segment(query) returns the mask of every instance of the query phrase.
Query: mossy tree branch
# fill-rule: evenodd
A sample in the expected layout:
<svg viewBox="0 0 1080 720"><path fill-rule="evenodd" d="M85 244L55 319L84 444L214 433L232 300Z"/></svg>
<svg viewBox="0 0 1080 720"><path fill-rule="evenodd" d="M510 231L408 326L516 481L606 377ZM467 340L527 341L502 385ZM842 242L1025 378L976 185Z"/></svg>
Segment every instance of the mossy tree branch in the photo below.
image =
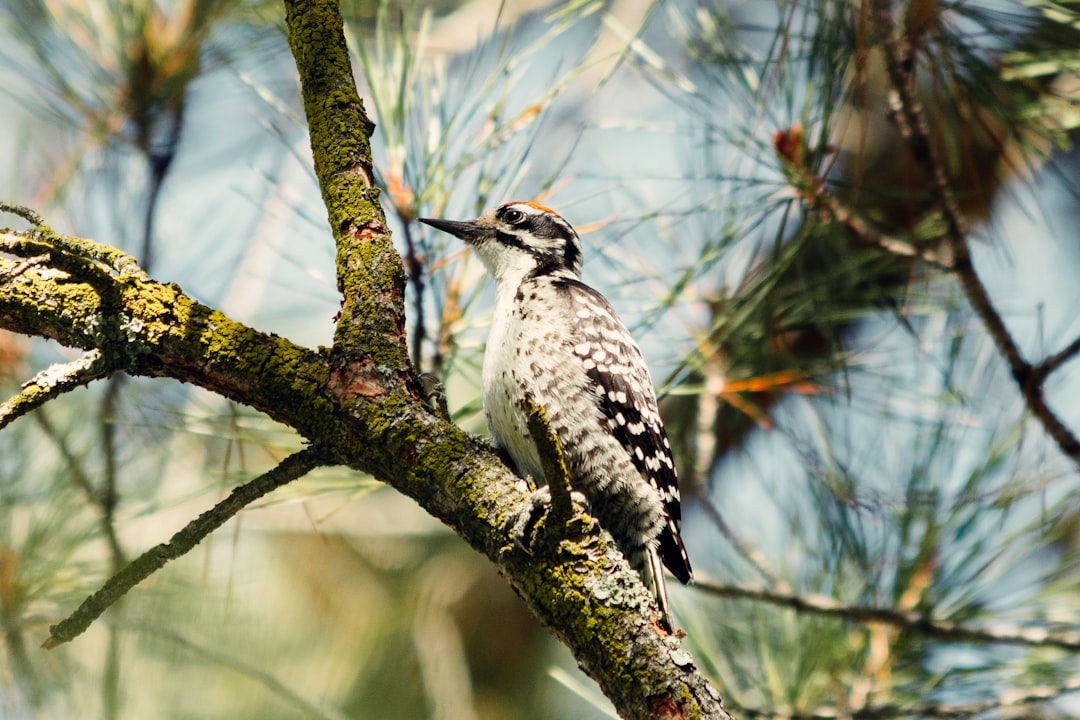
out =
<svg viewBox="0 0 1080 720"><path fill-rule="evenodd" d="M113 576L106 584L85 600L77 611L60 623L50 628L50 636L42 647L53 648L78 636L109 607L135 586L169 561L184 555L243 508L272 491L304 475L325 462L316 447L308 447L289 456L271 470L234 489L229 496L188 524L171 538L169 542L160 544L148 550Z"/></svg>
<svg viewBox="0 0 1080 720"><path fill-rule="evenodd" d="M406 342L404 307L406 277L403 264L392 244L374 179L369 137L375 126L367 116L354 81L337 1L329 0L286 0L285 4L290 46L299 72L316 173L336 243L338 287L344 299L334 341L335 350L343 356L359 351L384 379L412 377ZM342 392L365 392L365 388L342 385Z"/></svg>
<svg viewBox="0 0 1080 720"><path fill-rule="evenodd" d="M495 563L518 594L565 644L625 718L729 717L715 691L694 666L678 637L664 636L650 619L651 597L612 542L587 515L573 515L563 528L564 536L540 553L527 553L515 545L508 527L528 508L528 491L488 448L437 414L422 400L405 345L403 264L392 247L372 183L367 121L347 62L340 17L335 0L286 0L287 20L308 114L315 164L338 247L339 282L345 298L333 350L309 350L275 335L261 333L189 298L177 285L156 283L131 264L110 262L107 246L45 233L42 228L6 234L12 240L0 254L0 327L102 354L112 368L133 375L176 378L259 410L298 431L318 452L318 462L341 464L375 475L413 499ZM205 530L196 520L188 529L197 536ZM23 250L35 258L30 264L17 254ZM225 520L219 512L213 516L215 527Z"/></svg>
<svg viewBox="0 0 1080 720"><path fill-rule="evenodd" d="M417 438L400 447L389 431L383 435L392 458L423 461L423 430L455 433L454 449L430 455L435 484L422 489L448 500L460 512L450 519L395 481L402 467L375 473L411 495L462 534L475 547L497 561L517 592L564 641L625 717L727 717L715 692L696 671L676 638L660 638L647 618L648 595L635 574L587 517L579 524L580 537L574 537L573 518L565 526L567 536L552 556L538 557L522 552L506 535L507 521L522 513L525 498L522 487L486 452L478 464L457 444L461 434L427 411L407 352L404 318L405 271L400 257L393 248L374 186L369 137L374 127L365 114L350 67L337 0L285 0L290 43L299 70L316 171L337 243L338 279L345 300L335 339L335 353L346 352L344 364L335 356L328 389L362 418L376 408L379 415L395 411L421 422L415 425L396 423L393 431ZM598 613L607 614L605 598L617 599L610 623L598 621ZM580 563L596 553L606 560L598 565Z"/></svg>
<svg viewBox="0 0 1080 720"><path fill-rule="evenodd" d="M516 546L507 525L527 509L528 491L488 448L404 393L342 400L333 390L331 379L337 364L329 352L308 350L277 336L261 333L191 299L178 286L84 268L91 263L67 254L61 263L69 270L37 265L15 274L21 260L0 258L0 327L89 350L101 347L121 363L118 368L132 375L170 377L197 385L252 407L293 428L324 453L325 462L341 463L377 476L409 496L497 564L512 586L546 625L568 645L583 668L597 681L624 717L727 717L714 691L696 670L677 637L662 637L649 618L650 596L609 538L587 516L575 515L566 526L566 535L553 552L527 553Z"/></svg>
<svg viewBox="0 0 1080 720"><path fill-rule="evenodd" d="M551 427L545 409L537 403L530 393L526 393L522 407L528 418L528 429L533 440L539 449L542 467L549 486L551 501L550 520L557 524L565 523L571 518L573 511L571 496L571 488L565 458L559 441Z"/></svg>
<svg viewBox="0 0 1080 720"><path fill-rule="evenodd" d="M29 381L23 384L22 389L15 396L0 404L0 429L19 417L33 410L61 394L86 385L93 381L107 377L113 371L108 363L103 361L102 353L98 349L93 349L75 360L68 363L54 365L42 371Z"/></svg>

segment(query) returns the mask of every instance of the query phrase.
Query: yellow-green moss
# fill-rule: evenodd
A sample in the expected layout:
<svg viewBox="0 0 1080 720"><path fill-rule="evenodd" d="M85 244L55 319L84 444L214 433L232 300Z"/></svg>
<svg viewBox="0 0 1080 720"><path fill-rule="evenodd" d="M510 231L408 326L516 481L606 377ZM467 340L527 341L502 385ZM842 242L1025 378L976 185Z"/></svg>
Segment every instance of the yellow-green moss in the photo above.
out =
<svg viewBox="0 0 1080 720"><path fill-rule="evenodd" d="M368 241L340 245L338 254L339 274L346 296L341 318L335 332L335 347L342 349L359 349L379 367L395 373L407 364L403 329L403 305L405 282L405 273L399 257L390 244L388 236L377 236Z"/></svg>

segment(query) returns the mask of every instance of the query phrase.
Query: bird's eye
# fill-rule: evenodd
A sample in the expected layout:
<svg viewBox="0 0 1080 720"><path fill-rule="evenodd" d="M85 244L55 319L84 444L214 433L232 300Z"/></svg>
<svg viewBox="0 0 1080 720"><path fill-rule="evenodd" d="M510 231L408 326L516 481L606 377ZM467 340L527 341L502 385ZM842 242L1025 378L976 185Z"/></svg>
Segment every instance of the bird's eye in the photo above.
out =
<svg viewBox="0 0 1080 720"><path fill-rule="evenodd" d="M522 211L511 208L505 211L502 218L507 222L514 225L521 223L525 219L525 215Z"/></svg>

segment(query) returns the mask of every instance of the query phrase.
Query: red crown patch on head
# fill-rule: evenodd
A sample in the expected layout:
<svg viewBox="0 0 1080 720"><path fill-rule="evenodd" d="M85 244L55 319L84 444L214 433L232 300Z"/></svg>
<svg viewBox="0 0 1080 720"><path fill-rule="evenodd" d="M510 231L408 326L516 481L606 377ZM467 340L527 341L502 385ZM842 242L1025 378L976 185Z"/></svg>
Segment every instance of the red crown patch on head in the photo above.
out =
<svg viewBox="0 0 1080 720"><path fill-rule="evenodd" d="M535 202L531 201L520 201L524 204L534 208L542 212L546 212L551 213L558 214L553 210L545 206Z"/></svg>

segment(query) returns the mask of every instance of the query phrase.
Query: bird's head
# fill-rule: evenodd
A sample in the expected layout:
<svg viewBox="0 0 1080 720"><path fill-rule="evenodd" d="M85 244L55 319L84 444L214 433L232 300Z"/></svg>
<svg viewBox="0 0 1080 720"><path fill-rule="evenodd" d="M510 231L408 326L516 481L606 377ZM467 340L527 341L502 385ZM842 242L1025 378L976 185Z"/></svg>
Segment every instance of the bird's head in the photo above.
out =
<svg viewBox="0 0 1080 720"><path fill-rule="evenodd" d="M460 238L471 246L497 281L514 277L519 278L541 267L545 272L568 271L575 277L580 277L582 251L577 233L558 213L533 202L516 201L504 204L472 221L456 221L422 218L421 222Z"/></svg>

